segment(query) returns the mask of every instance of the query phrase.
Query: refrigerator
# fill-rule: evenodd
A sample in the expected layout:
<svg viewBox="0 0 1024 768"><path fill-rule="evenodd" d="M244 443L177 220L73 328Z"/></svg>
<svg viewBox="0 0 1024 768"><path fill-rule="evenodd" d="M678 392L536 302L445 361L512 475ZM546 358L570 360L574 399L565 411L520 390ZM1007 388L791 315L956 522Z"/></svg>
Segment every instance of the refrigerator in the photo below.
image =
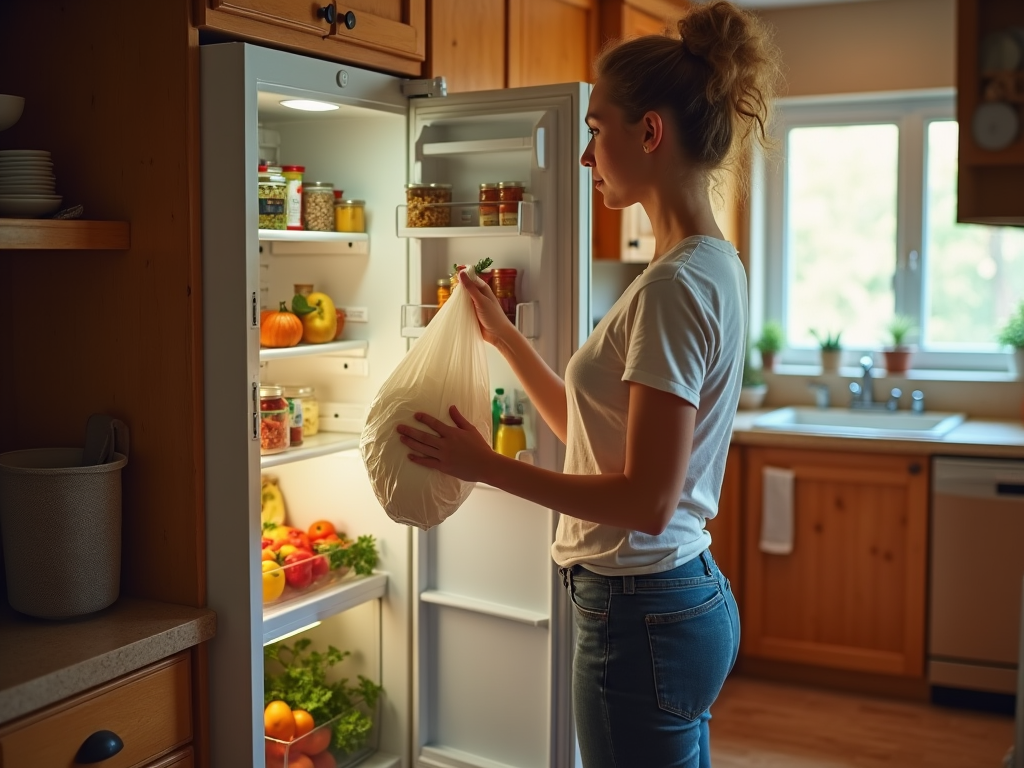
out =
<svg viewBox="0 0 1024 768"><path fill-rule="evenodd" d="M218 615L218 631L208 650L211 764L264 766L263 645L298 631L320 650L330 645L352 652L337 673L367 676L384 687L371 754L361 765L383 767L514 768L573 765L576 751L569 703L572 616L549 552L558 514L480 483L453 517L427 532L391 522L374 497L357 447L365 408L429 323L436 305L436 285L458 265L490 257L494 267L518 269L516 323L558 373L590 332L590 173L577 162L588 140L584 121L590 86L580 83L441 96L438 82L413 81L244 43L217 43L200 48L206 530L208 606ZM261 476L274 474L286 500L289 523L301 527L325 517L353 536L374 535L381 558L373 575L347 578L283 604L262 605L260 561ZM327 181L366 203L367 234L268 231L258 229L258 166L260 159L305 166L304 182ZM300 282L328 294L348 313L342 341L272 350L259 348L260 311L288 300ZM260 383L312 384L321 407L320 433L285 453L260 456L258 390ZM488 346L490 389L502 386L525 416L529 458L541 466L560 471L565 449L535 416L521 385L498 354ZM406 228L404 185L411 182L452 183L451 227ZM515 226L477 226L479 184L507 180L523 181L526 191ZM298 112L280 104L289 99L315 100L338 108L320 112Z"/></svg>

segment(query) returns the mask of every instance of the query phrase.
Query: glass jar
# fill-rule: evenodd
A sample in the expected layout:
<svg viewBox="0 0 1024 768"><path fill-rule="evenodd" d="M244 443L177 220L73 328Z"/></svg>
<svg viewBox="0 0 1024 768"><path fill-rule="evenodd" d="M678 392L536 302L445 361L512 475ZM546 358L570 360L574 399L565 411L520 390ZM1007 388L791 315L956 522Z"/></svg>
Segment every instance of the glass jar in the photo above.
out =
<svg viewBox="0 0 1024 768"><path fill-rule="evenodd" d="M511 458L515 458L518 452L526 449L526 439L522 417L509 414L501 415L495 439L495 451Z"/></svg>
<svg viewBox="0 0 1024 768"><path fill-rule="evenodd" d="M312 386L300 385L282 385L283 395L288 404L289 412L290 438L292 446L301 445L305 437L310 437L318 432L319 413L318 404L315 398L315 390Z"/></svg>
<svg viewBox="0 0 1024 768"><path fill-rule="evenodd" d="M480 187L479 200L481 204L479 207L479 222L480 226L495 226L499 225L499 212L498 208L499 194L499 188L497 183L482 183ZM483 203L494 203L490 205L484 205Z"/></svg>
<svg viewBox="0 0 1024 768"><path fill-rule="evenodd" d="M365 218L365 201L350 199L346 200L336 199L334 204L335 232L356 232L360 233L366 231Z"/></svg>
<svg viewBox="0 0 1024 768"><path fill-rule="evenodd" d="M333 184L325 182L312 182L303 185L302 191L303 223L307 231L334 232L334 193Z"/></svg>
<svg viewBox="0 0 1024 768"><path fill-rule="evenodd" d="M286 217L286 230L302 230L302 206L304 166L292 165L284 165L282 169L282 174L286 181L285 209Z"/></svg>
<svg viewBox="0 0 1024 768"><path fill-rule="evenodd" d="M297 283L293 285L294 293L302 296L307 297L314 292L314 284L305 284Z"/></svg>
<svg viewBox="0 0 1024 768"><path fill-rule="evenodd" d="M290 447L289 409L287 400L283 397L283 387L272 385L261 385L259 390L260 400L260 436L261 454L273 454L283 452Z"/></svg>
<svg viewBox="0 0 1024 768"><path fill-rule="evenodd" d="M450 225L450 207L441 204L452 202L452 184L433 183L425 184L406 184L407 210L407 227L444 227Z"/></svg>
<svg viewBox="0 0 1024 768"><path fill-rule="evenodd" d="M522 182L514 181L499 182L499 220L501 226L518 226L519 203L523 198L524 187Z"/></svg>
<svg viewBox="0 0 1024 768"><path fill-rule="evenodd" d="M439 310L450 297L451 293L451 285L450 278L442 278L437 280L437 300L438 308Z"/></svg>
<svg viewBox="0 0 1024 768"><path fill-rule="evenodd" d="M279 168L270 168L261 164L258 168L258 204L259 208L258 225L260 229L281 230L286 229L286 181Z"/></svg>
<svg viewBox="0 0 1024 768"><path fill-rule="evenodd" d="M517 303L516 288L517 270L513 268L492 269L493 274L492 283L492 289L502 309L511 322L515 325L515 316Z"/></svg>

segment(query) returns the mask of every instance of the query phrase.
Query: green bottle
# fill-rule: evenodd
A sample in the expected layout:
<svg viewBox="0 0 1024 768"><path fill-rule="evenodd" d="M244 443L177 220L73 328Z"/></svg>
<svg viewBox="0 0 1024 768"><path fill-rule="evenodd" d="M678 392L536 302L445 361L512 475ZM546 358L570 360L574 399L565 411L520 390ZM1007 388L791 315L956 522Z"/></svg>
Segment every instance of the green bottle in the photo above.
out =
<svg viewBox="0 0 1024 768"><path fill-rule="evenodd" d="M495 395L492 400L492 449L495 444L495 439L502 414L504 410L504 403L505 401L503 388L496 388Z"/></svg>

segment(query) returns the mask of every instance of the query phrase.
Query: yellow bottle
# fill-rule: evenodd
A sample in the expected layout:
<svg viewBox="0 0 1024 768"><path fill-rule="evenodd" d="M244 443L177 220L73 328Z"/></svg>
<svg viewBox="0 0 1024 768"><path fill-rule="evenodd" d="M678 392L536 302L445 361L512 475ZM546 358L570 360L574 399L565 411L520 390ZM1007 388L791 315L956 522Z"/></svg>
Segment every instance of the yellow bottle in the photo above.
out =
<svg viewBox="0 0 1024 768"><path fill-rule="evenodd" d="M523 421L522 417L506 414L502 414L495 438L495 451L514 459L519 451L526 450L526 436L522 425Z"/></svg>

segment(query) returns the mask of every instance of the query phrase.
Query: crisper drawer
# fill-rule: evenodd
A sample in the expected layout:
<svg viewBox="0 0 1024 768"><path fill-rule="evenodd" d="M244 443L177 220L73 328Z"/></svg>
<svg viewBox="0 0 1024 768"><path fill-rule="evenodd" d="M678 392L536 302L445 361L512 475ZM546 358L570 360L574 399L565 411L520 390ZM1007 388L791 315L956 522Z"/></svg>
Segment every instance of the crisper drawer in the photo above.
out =
<svg viewBox="0 0 1024 768"><path fill-rule="evenodd" d="M120 738L124 746L118 753L98 763L105 768L133 768L146 765L159 756L191 741L191 700L189 655L185 652L111 682L16 722L0 731L0 768L17 768L35 766L72 766L80 746L97 731L111 731Z"/></svg>

